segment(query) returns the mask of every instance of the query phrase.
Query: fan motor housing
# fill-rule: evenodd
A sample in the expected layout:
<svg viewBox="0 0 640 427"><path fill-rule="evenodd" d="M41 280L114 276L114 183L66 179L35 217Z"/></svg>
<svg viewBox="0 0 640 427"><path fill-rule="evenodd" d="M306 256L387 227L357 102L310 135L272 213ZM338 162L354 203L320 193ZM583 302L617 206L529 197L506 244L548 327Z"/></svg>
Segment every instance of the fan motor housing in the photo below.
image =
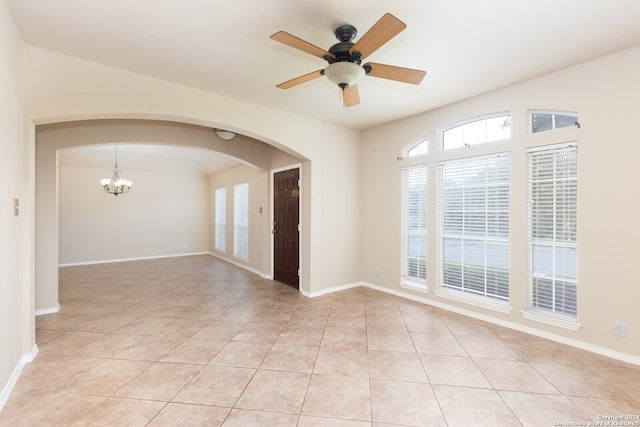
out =
<svg viewBox="0 0 640 427"><path fill-rule="evenodd" d="M360 65L361 61L359 52L350 52L351 47L354 45L353 41L357 34L357 29L351 25L342 25L336 29L334 33L336 37L340 42L332 46L328 51L335 57L325 56L324 59L330 64L337 62L350 62Z"/></svg>

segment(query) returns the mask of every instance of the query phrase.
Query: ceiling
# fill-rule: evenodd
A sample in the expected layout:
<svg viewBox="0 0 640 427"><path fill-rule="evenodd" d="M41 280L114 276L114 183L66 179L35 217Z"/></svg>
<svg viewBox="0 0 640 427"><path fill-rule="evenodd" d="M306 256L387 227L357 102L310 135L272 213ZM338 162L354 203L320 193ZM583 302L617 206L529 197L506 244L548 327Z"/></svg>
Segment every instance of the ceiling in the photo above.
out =
<svg viewBox="0 0 640 427"><path fill-rule="evenodd" d="M314 118L324 122L359 130L365 130L521 81L640 44L640 0L591 1L579 0L539 0L530 2L507 0L349 0L238 0L169 0L6 0L26 43L206 91ZM348 23L359 29L356 41L387 11L407 24L406 29L371 55L365 61L425 70L427 74L421 85L415 86L368 76L358 83L361 105L343 109L339 90L324 77L287 90L275 88L277 84L326 67L326 61L271 40L270 35L281 29L324 49L336 43L334 28ZM168 172L213 174L241 163L215 152L165 146L134 145L120 147L121 166L126 170L163 170ZM61 164L110 169L114 146L93 146L61 153Z"/></svg>
<svg viewBox="0 0 640 427"><path fill-rule="evenodd" d="M199 148L180 146L145 144L123 144L117 146L118 165L123 170L123 177L127 178L127 172L133 171L142 172L161 172L175 174L193 174L210 176L242 164L231 157L218 152ZM115 164L116 149L115 145L95 145L59 151L59 164L63 166L103 169L106 177L111 177L109 172Z"/></svg>
<svg viewBox="0 0 640 427"><path fill-rule="evenodd" d="M335 125L364 130L610 53L640 45L640 2L636 0L540 0L527 2L508 0L349 0L244 0L240 1L202 0L163 1L159 0L6 0L26 43L218 94L314 118ZM367 76L358 84L362 104L346 109L342 107L339 90L323 77L288 90L276 89L276 84L325 67L326 63L318 58L271 40L270 35L282 29L326 50L337 41L332 33L336 27L346 23L354 25L362 36L387 11L407 23L407 29L368 57L368 61L426 70L427 75L421 85L415 86Z"/></svg>

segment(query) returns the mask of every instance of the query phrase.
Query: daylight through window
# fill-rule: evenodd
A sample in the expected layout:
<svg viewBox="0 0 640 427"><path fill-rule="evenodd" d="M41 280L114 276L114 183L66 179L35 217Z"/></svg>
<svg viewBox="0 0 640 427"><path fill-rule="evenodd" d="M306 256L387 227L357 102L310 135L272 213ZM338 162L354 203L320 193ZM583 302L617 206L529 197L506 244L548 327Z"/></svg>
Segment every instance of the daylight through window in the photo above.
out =
<svg viewBox="0 0 640 427"><path fill-rule="evenodd" d="M247 260L248 256L248 252L249 244L248 240L249 230L249 211L248 207L249 201L249 186L247 182L243 183L237 184L234 187L234 256Z"/></svg>
<svg viewBox="0 0 640 427"><path fill-rule="evenodd" d="M402 244L402 276L408 280L426 282L427 218L427 170L425 165L402 168Z"/></svg>
<svg viewBox="0 0 640 427"><path fill-rule="evenodd" d="M478 144L510 138L511 134L511 116L507 114L473 121L462 124L446 130L443 133L443 150L447 150L462 147L469 147Z"/></svg>
<svg viewBox="0 0 640 427"><path fill-rule="evenodd" d="M221 251L226 251L226 187L215 188L215 249Z"/></svg>
<svg viewBox="0 0 640 427"><path fill-rule="evenodd" d="M577 145L573 144L527 152L529 207L529 256L530 306L531 310L575 318L577 314Z"/></svg>
<svg viewBox="0 0 640 427"><path fill-rule="evenodd" d="M578 117L577 113L558 113L534 112L531 115L531 132L535 133L567 127L574 126L578 123Z"/></svg>
<svg viewBox="0 0 640 427"><path fill-rule="evenodd" d="M508 302L509 295L509 155L497 155L444 162L439 165L439 213L438 224L440 236L439 241L439 287L478 296Z"/></svg>
<svg viewBox="0 0 640 427"><path fill-rule="evenodd" d="M424 140L411 148L407 150L407 157L411 157L421 155L427 154L428 141Z"/></svg>

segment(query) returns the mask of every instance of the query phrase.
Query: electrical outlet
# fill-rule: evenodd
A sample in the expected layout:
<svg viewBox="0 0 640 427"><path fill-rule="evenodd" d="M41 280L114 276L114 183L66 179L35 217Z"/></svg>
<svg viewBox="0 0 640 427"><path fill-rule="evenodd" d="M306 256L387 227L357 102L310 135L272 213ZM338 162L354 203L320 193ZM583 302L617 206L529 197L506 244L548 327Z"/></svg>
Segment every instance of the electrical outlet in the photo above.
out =
<svg viewBox="0 0 640 427"><path fill-rule="evenodd" d="M613 335L624 337L626 336L626 322L614 321L613 324Z"/></svg>

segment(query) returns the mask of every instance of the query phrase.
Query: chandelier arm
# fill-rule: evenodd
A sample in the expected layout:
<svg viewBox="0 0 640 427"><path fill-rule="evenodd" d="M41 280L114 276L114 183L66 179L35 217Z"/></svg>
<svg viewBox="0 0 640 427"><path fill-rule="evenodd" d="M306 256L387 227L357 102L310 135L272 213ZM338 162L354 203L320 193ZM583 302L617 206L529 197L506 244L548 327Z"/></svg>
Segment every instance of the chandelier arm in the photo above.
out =
<svg viewBox="0 0 640 427"><path fill-rule="evenodd" d="M127 180L120 177L120 169L117 162L117 144L115 152L116 150L115 164L112 170L112 175L110 179L102 179L101 184L105 192L117 196L120 194L126 194L130 189L132 182Z"/></svg>

